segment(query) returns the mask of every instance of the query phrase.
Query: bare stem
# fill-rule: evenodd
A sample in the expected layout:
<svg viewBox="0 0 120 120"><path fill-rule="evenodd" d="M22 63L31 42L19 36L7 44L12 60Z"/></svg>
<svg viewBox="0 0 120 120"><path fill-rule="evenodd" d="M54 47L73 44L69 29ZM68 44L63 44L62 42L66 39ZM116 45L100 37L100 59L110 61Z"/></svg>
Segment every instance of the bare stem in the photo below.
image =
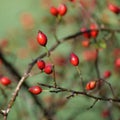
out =
<svg viewBox="0 0 120 120"><path fill-rule="evenodd" d="M55 66L53 64L53 78L55 89L57 86L56 79Z"/></svg>
<svg viewBox="0 0 120 120"><path fill-rule="evenodd" d="M83 78L80 70L78 66L76 66L76 68L78 72L80 78L81 84L82 87L84 92L85 92L85 90L84 86L85 88Z"/></svg>
<svg viewBox="0 0 120 120"><path fill-rule="evenodd" d="M13 105L15 101L19 91L21 87L23 82L28 78L29 74L27 73L25 74L24 75L21 79L17 86L16 87L14 93L13 91L13 95L10 100L8 104L7 111L8 109L8 113L9 111Z"/></svg>

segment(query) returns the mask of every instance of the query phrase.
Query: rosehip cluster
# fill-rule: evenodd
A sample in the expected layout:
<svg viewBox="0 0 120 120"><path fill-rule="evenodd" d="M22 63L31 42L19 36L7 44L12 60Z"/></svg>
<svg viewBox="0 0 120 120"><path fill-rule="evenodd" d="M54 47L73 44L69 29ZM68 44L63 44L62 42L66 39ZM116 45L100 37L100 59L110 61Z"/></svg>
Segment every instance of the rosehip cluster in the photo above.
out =
<svg viewBox="0 0 120 120"><path fill-rule="evenodd" d="M90 32L86 32L84 31L87 31L87 28L83 27L82 29L81 27L81 32L84 32L83 35L84 37L89 39L91 36Z"/></svg>
<svg viewBox="0 0 120 120"><path fill-rule="evenodd" d="M38 68L41 70L42 70L47 74L51 74L53 71L53 65L49 64L47 64L42 60L38 60L37 63Z"/></svg>
<svg viewBox="0 0 120 120"><path fill-rule="evenodd" d="M54 16L59 16L57 15L64 16L67 12L67 6L65 4L61 4L57 7L59 8L57 8L53 6L50 8L50 13Z"/></svg>
<svg viewBox="0 0 120 120"><path fill-rule="evenodd" d="M81 27L81 32L85 32L83 34L84 37L89 39L89 38L93 37L91 38L96 38L99 32L97 32L99 31L95 29L97 29L97 25L95 24L91 24L90 27L90 31L87 31L88 29L84 27L82 29Z"/></svg>

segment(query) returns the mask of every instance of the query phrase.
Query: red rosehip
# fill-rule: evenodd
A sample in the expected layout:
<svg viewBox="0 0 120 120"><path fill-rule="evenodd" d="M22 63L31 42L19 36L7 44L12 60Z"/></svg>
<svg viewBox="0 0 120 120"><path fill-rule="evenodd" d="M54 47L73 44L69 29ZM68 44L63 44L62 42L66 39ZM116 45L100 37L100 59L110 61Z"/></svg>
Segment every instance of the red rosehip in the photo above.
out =
<svg viewBox="0 0 120 120"><path fill-rule="evenodd" d="M25 29L30 29L34 27L34 19L32 15L33 14L27 13L22 13L20 20L22 25Z"/></svg>
<svg viewBox="0 0 120 120"><path fill-rule="evenodd" d="M56 55L54 58L54 64L58 65L59 66L64 66L66 64L66 60L64 56L60 55Z"/></svg>
<svg viewBox="0 0 120 120"><path fill-rule="evenodd" d="M75 0L68 0L71 2L75 2Z"/></svg>
<svg viewBox="0 0 120 120"><path fill-rule="evenodd" d="M39 86L33 86L28 89L30 93L31 92L33 94L37 95L41 93L42 92L42 88Z"/></svg>
<svg viewBox="0 0 120 120"><path fill-rule="evenodd" d="M38 60L37 63L38 68L41 70L43 70L45 67L45 62L42 60Z"/></svg>
<svg viewBox="0 0 120 120"><path fill-rule="evenodd" d="M5 86L9 85L10 83L11 85L11 80L7 77L3 77L0 79L0 83Z"/></svg>
<svg viewBox="0 0 120 120"><path fill-rule="evenodd" d="M43 32L39 31L38 32L37 39L38 43L42 46L46 46L47 42L47 38L45 34Z"/></svg>
<svg viewBox="0 0 120 120"><path fill-rule="evenodd" d="M85 47L89 47L90 43L90 40L83 40L82 42L82 46Z"/></svg>
<svg viewBox="0 0 120 120"><path fill-rule="evenodd" d="M110 10L116 14L119 14L120 12L120 8L117 6L113 4L109 4L108 6L109 10Z"/></svg>
<svg viewBox="0 0 120 120"><path fill-rule="evenodd" d="M3 48L7 47L9 43L7 39L3 39L0 43L0 47Z"/></svg>
<svg viewBox="0 0 120 120"><path fill-rule="evenodd" d="M51 74L53 71L53 66L51 64L47 64L44 69L44 72L47 74Z"/></svg>
<svg viewBox="0 0 120 120"><path fill-rule="evenodd" d="M96 60L97 56L97 52L94 50L86 50L83 52L83 56L86 61L92 61Z"/></svg>
<svg viewBox="0 0 120 120"><path fill-rule="evenodd" d="M96 38L98 34L98 30L93 30L98 28L97 27L96 24L92 24L90 25L91 33L90 31L91 37Z"/></svg>
<svg viewBox="0 0 120 120"><path fill-rule="evenodd" d="M67 10L67 6L64 4L60 4L58 8L59 15L64 16L66 14Z"/></svg>
<svg viewBox="0 0 120 120"><path fill-rule="evenodd" d="M58 9L53 6L50 8L50 12L53 16L57 16L58 14Z"/></svg>
<svg viewBox="0 0 120 120"><path fill-rule="evenodd" d="M86 86L86 90L93 90L96 86L96 81L91 81L87 83Z"/></svg>
<svg viewBox="0 0 120 120"><path fill-rule="evenodd" d="M70 63L75 66L78 66L79 63L79 59L77 55L73 53L71 53L70 56Z"/></svg>
<svg viewBox="0 0 120 120"><path fill-rule="evenodd" d="M120 58L117 58L115 61L115 67L120 68Z"/></svg>
<svg viewBox="0 0 120 120"><path fill-rule="evenodd" d="M105 118L109 117L110 115L110 111L107 109L106 109L102 111L102 117Z"/></svg>
<svg viewBox="0 0 120 120"><path fill-rule="evenodd" d="M103 75L105 79L106 78L109 78L111 76L111 72L108 70L106 71L105 71Z"/></svg>
<svg viewBox="0 0 120 120"><path fill-rule="evenodd" d="M120 48L115 48L113 51L113 56L116 57L120 56Z"/></svg>
<svg viewBox="0 0 120 120"><path fill-rule="evenodd" d="M85 32L86 31L88 30L85 28L81 28L81 32L84 32L83 34L84 37L86 38L90 38L91 36L90 32Z"/></svg>

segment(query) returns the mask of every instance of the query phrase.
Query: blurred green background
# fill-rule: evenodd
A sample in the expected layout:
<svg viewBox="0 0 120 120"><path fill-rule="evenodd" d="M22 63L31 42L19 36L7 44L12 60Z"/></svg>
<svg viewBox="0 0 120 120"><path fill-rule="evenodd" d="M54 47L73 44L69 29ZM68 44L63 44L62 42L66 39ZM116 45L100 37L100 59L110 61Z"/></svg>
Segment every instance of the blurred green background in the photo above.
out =
<svg viewBox="0 0 120 120"><path fill-rule="evenodd" d="M39 46L36 41L36 37L38 30L42 30L47 35L48 39L48 50L55 42L54 34L55 26L58 39L62 39L62 38L78 32L82 26L88 26L94 21L100 25L105 25L109 27L119 28L120 24L120 17L114 14L108 10L107 5L110 2L120 5L120 0L84 0L80 0L86 5L84 9L89 12L89 17L84 15L83 10L79 4L70 3L69 1L65 0L28 0L24 1L22 0L18 1L14 0L9 1L5 0L0 2L0 46L4 54L6 59L13 65L17 68L18 72L22 75L25 71L29 63L35 58L45 52L45 49ZM111 109L112 119L117 120L120 118L119 109L116 109L112 103L99 101L92 109L88 110L86 109L93 104L94 100L82 96L78 96L70 99L64 104L68 95L69 94L53 94L48 92L44 92L37 97L41 99L43 105L51 111L52 108L48 107L53 103L62 105L56 106L55 109L54 119L57 120L102 120L106 119L110 120L110 117L103 118L101 114L104 109ZM79 90L79 77L76 72L74 68L70 65L68 61L69 54L72 50L79 55L81 62L81 67L83 74L84 78L88 81L96 77L96 72L93 67L92 68L93 63L84 63L84 59L81 53L85 50L80 44L80 40L84 38L80 37L74 42L67 42L59 46L52 54L53 55L52 59L61 56L67 59L67 66L57 66L56 70L58 73L58 83L62 86L72 89ZM26 89L22 89L8 117L8 120L42 120L42 112L34 101L30 94ZM49 13L50 6L53 5L57 6L61 3L65 3L68 8L68 12L63 19L61 24L56 27L56 21L54 17ZM17 83L16 81L3 65L0 69L0 73L8 76L13 79L13 85L9 88L1 87L4 91L7 97L1 94L0 99L0 108L5 108L6 105ZM113 58L108 60L108 57L111 57L111 49L108 45L106 50L105 48L105 52L101 52L101 57L103 58L101 61L101 70L101 75L105 69L109 69L114 72L112 69ZM48 83L52 84L52 78L44 74L38 74L30 77L27 81L30 86L35 85L39 82L44 83ZM112 79L117 79L120 77L116 75L110 78L110 82L114 85L119 87L119 83L116 84ZM39 71L36 66L32 69L32 74L40 72ZM118 33L115 39L119 40L120 35ZM120 46L118 40L117 45L113 46L113 48ZM49 59L46 57L43 59L49 62ZM101 39L102 37L101 33L99 39ZM3 118L1 115L0 118L2 120Z"/></svg>

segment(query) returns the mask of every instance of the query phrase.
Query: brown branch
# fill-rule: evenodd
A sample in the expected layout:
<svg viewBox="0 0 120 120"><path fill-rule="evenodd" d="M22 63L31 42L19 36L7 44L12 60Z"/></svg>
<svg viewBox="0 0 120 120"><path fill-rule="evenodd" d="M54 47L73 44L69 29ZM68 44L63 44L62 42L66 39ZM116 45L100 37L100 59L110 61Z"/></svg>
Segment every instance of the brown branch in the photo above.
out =
<svg viewBox="0 0 120 120"><path fill-rule="evenodd" d="M103 101L116 102L120 102L120 99L109 98L105 98L97 96L92 96L94 95L89 94L86 92L82 92L69 89L61 87L57 87L55 88L55 87L51 85L47 85L42 83L37 83L41 86L43 86L48 88L52 88L56 89L57 90L61 90L58 92L65 92L78 95L83 95L96 100L99 101L97 100ZM53 91L51 92L55 93L57 92Z"/></svg>

